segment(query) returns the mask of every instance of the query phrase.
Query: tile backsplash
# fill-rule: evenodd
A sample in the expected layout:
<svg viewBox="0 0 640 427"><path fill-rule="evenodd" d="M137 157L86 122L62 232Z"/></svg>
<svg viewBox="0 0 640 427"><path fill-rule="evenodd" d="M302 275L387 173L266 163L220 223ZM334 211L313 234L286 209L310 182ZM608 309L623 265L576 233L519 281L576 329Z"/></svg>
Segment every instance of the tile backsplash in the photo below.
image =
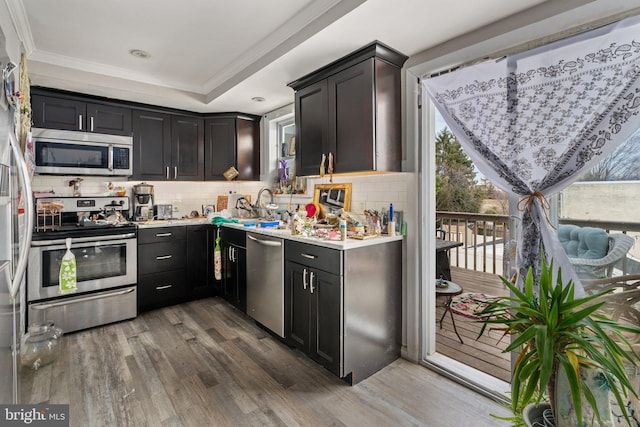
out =
<svg viewBox="0 0 640 427"><path fill-rule="evenodd" d="M359 213L366 209L381 210L393 202L395 211L404 211L404 221L408 223L410 228L414 220L411 213L415 208L416 200L413 189L414 173L390 173L355 176L334 176L333 183L352 182L352 192L351 211ZM207 181L203 182L193 181L145 181L154 186L155 204L169 203L178 208L173 215L178 218L187 215L194 210L200 212L203 205L215 205L218 196L234 192L251 195L255 198L259 190L268 184L258 181ZM110 195L108 187L110 181L115 186L121 186L127 188L127 195L132 196L132 187L142 181L111 180L107 177L95 177L85 176L81 185L81 194L85 196ZM68 185L75 176L56 176L36 175L32 184L34 192L54 191L57 196L72 196L73 188ZM314 184L329 184L329 179L326 175L324 178L314 177L307 178L307 194L290 196L279 195L274 199L279 206L286 207L290 203L294 205L312 202Z"/></svg>

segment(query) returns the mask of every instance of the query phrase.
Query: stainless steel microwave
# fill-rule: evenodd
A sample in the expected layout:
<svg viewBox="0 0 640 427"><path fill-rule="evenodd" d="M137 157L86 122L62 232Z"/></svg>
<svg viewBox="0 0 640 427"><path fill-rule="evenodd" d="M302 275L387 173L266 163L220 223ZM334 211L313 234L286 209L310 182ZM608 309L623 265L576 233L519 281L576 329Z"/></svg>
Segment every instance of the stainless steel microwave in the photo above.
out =
<svg viewBox="0 0 640 427"><path fill-rule="evenodd" d="M71 175L127 176L133 175L133 138L129 136L124 136L72 131L33 128L32 133L35 155L35 174Z"/></svg>

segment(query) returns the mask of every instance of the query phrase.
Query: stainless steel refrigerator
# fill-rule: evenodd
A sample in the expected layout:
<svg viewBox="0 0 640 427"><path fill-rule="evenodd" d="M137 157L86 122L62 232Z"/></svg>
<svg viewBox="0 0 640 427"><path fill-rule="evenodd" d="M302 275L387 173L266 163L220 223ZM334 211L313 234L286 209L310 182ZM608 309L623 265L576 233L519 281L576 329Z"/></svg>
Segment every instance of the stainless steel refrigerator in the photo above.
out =
<svg viewBox="0 0 640 427"><path fill-rule="evenodd" d="M17 78L7 68L8 58L0 51L0 70L2 70L2 93L0 93L0 379L0 403L19 403L19 344L24 328L25 292L24 277L33 224L33 205L29 178L23 156L16 139L14 121L15 107L6 99L5 90L7 82L14 86ZM19 207L19 199L22 195L24 201Z"/></svg>

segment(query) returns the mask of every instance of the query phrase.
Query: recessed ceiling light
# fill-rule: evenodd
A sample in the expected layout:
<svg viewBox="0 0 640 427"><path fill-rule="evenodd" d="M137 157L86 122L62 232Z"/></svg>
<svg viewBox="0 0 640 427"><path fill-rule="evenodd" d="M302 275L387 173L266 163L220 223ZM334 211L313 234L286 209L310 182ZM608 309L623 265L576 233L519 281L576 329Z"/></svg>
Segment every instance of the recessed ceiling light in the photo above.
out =
<svg viewBox="0 0 640 427"><path fill-rule="evenodd" d="M265 98L263 97L259 97L259 96L257 97L252 97L251 100L255 102L264 102L265 100Z"/></svg>
<svg viewBox="0 0 640 427"><path fill-rule="evenodd" d="M132 49L128 52L133 56L139 58L145 59L149 57L150 56L149 53L143 50L136 49Z"/></svg>

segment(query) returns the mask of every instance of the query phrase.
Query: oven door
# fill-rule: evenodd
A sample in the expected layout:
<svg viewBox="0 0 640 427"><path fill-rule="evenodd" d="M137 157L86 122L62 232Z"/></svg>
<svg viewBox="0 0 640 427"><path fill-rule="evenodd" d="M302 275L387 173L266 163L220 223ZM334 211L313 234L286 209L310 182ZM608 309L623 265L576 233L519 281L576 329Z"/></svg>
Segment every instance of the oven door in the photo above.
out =
<svg viewBox="0 0 640 427"><path fill-rule="evenodd" d="M71 249L76 258L77 294L108 289L128 285L135 284L137 280L137 240L134 233L126 233L121 235L94 237L84 237L73 239ZM50 241L33 241L30 251L27 280L28 296L28 301L32 302L59 296L59 273L61 261L67 249L64 240L54 240Z"/></svg>

